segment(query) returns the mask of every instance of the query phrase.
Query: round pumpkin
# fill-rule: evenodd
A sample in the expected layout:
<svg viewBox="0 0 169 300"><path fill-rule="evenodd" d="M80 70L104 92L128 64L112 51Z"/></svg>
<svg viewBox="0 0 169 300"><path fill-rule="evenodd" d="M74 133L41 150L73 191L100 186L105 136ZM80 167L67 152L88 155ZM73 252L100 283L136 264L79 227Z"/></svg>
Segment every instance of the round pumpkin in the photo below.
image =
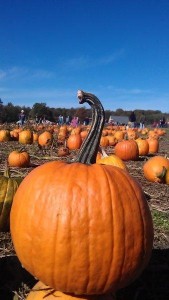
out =
<svg viewBox="0 0 169 300"><path fill-rule="evenodd" d="M100 141L100 146L103 147L108 147L109 145L109 141L107 137L108 136L101 136Z"/></svg>
<svg viewBox="0 0 169 300"><path fill-rule="evenodd" d="M51 132L47 131L45 131L39 135L38 140L38 144L43 147L44 146L49 146L51 145L53 140L53 136Z"/></svg>
<svg viewBox="0 0 169 300"><path fill-rule="evenodd" d="M13 200L14 194L15 194L21 180L20 179L19 177L18 179L12 178L10 176L9 169L7 168L2 176L1 174L0 177L0 232L5 232L9 231L10 226L9 225L10 216L10 212Z"/></svg>
<svg viewBox="0 0 169 300"><path fill-rule="evenodd" d="M28 130L24 130L20 132L19 133L19 143L24 144L32 144L33 142L33 132L31 130L27 129Z"/></svg>
<svg viewBox="0 0 169 300"><path fill-rule="evenodd" d="M155 138L151 138L151 137L147 139L147 141L149 145L149 154L154 154L158 153L159 149L159 140Z"/></svg>
<svg viewBox="0 0 169 300"><path fill-rule="evenodd" d="M30 292L27 297L26 300L55 300L59 297L60 300L113 300L113 299L115 300L114 296L112 294L108 294L103 296L98 295L86 296L79 296L79 297L74 295L68 294L63 293L59 291L57 291L51 288L40 281L39 280Z"/></svg>
<svg viewBox="0 0 169 300"><path fill-rule="evenodd" d="M28 152L26 151L20 151L17 150L13 151L9 154L8 159L8 163L10 167L28 167L30 163L30 156Z"/></svg>
<svg viewBox="0 0 169 300"><path fill-rule="evenodd" d="M147 139L139 138L135 140L138 146L139 152L139 156L144 156L148 155L149 151L149 145Z"/></svg>
<svg viewBox="0 0 169 300"><path fill-rule="evenodd" d="M69 150L75 150L80 149L80 148L82 144L82 139L80 133L76 133L78 134L71 134L68 138L66 142L66 145Z"/></svg>
<svg viewBox="0 0 169 300"><path fill-rule="evenodd" d="M121 141L116 144L114 149L115 151L115 155L116 155L121 158L121 159L125 161L132 160L137 160L139 157L139 151L138 146L136 142L137 141L130 139L132 140L125 140Z"/></svg>
<svg viewBox="0 0 169 300"><path fill-rule="evenodd" d="M10 131L9 130L1 129L0 132L0 142L5 142L9 141L11 137L10 136Z"/></svg>
<svg viewBox="0 0 169 300"><path fill-rule="evenodd" d="M166 172L169 168L169 159L166 158L162 156L153 156L155 157L151 157L148 161L147 160L143 166L143 169L144 175L147 180L152 182L165 183L166 179L165 181Z"/></svg>
<svg viewBox="0 0 169 300"><path fill-rule="evenodd" d="M143 191L138 182L125 171L117 167L106 165L95 164L102 130L104 123L104 111L99 99L90 93L78 92L80 104L86 102L90 104L93 110L93 119L90 131L73 162L69 163L58 161L48 162L36 168L27 175L16 192L11 212L11 234L16 253L22 264L30 273L50 287L56 290L77 295L88 295L103 294L110 291L114 292L132 282L140 274L147 264L151 255L153 240L153 228L151 214Z"/></svg>

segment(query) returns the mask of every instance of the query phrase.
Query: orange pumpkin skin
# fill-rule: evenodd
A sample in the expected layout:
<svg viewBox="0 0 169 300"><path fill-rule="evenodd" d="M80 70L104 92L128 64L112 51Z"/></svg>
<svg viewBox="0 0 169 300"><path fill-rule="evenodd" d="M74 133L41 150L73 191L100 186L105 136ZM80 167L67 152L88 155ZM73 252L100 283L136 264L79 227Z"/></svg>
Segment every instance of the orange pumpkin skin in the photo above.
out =
<svg viewBox="0 0 169 300"><path fill-rule="evenodd" d="M124 135L125 135L123 131L118 130L118 131L115 132L114 136L118 142L119 141L120 141L124 139Z"/></svg>
<svg viewBox="0 0 169 300"><path fill-rule="evenodd" d="M78 135L78 133L76 134L71 134L68 138L66 144L69 150L76 150L80 148L82 144L82 139L80 133Z"/></svg>
<svg viewBox="0 0 169 300"><path fill-rule="evenodd" d="M117 144L117 142L116 138L112 135L107 135L107 138L109 142L109 146L113 146Z"/></svg>
<svg viewBox="0 0 169 300"><path fill-rule="evenodd" d="M32 132L29 130L24 130L20 132L19 133L19 143L24 144L32 144L33 142L33 132Z"/></svg>
<svg viewBox="0 0 169 300"><path fill-rule="evenodd" d="M5 142L10 140L10 131L8 130L4 130L6 129L2 130L4 129L0 130L0 142Z"/></svg>
<svg viewBox="0 0 169 300"><path fill-rule="evenodd" d="M39 135L38 140L38 144L43 147L44 146L49 146L51 145L53 140L53 136L51 132L47 131L45 131Z"/></svg>
<svg viewBox="0 0 169 300"><path fill-rule="evenodd" d="M159 140L155 138L148 138L147 141L149 145L149 154L151 154L158 153L159 149Z"/></svg>
<svg viewBox="0 0 169 300"><path fill-rule="evenodd" d="M8 159L8 163L10 167L28 167L30 162L30 156L27 151L20 152L16 150L17 151L13 151L9 154Z"/></svg>
<svg viewBox="0 0 169 300"><path fill-rule="evenodd" d="M165 177L165 183L168 184L169 184L169 169L168 167Z"/></svg>
<svg viewBox="0 0 169 300"><path fill-rule="evenodd" d="M162 156L153 156L155 157L151 157L143 166L143 169L144 175L147 180L152 182L165 183L166 179L165 181L166 170L169 169L169 159L166 158Z"/></svg>
<svg viewBox="0 0 169 300"><path fill-rule="evenodd" d="M97 295L99 296L95 295L85 297L85 295L83 296L77 296L69 294L65 294L59 291L54 290L51 288L47 286L40 281L39 280L30 292L27 297L26 300L55 300L59 297L60 300L111 300L115 299L112 294L102 295L104 296Z"/></svg>
<svg viewBox="0 0 169 300"><path fill-rule="evenodd" d="M101 158L97 160L97 164L113 165L114 166L118 167L122 169L127 170L127 167L123 161L124 160L122 160L117 156L112 154L112 155Z"/></svg>
<svg viewBox="0 0 169 300"><path fill-rule="evenodd" d="M15 131L17 130L12 130L11 132L10 130L10 135L13 141L14 140L19 140L19 132Z"/></svg>
<svg viewBox="0 0 169 300"><path fill-rule="evenodd" d="M125 286L138 277L147 264L151 255L153 239L153 230L151 214L143 192L138 182L125 171L117 167L96 164L88 165L80 163L49 162L36 168L25 177L15 194L10 217L11 235L17 255L22 264L30 273L50 287L63 292L81 295L104 294L110 290L113 292Z"/></svg>
<svg viewBox="0 0 169 300"><path fill-rule="evenodd" d="M34 132L33 132L33 143L38 142L38 136L39 138L38 133Z"/></svg>
<svg viewBox="0 0 169 300"><path fill-rule="evenodd" d="M139 157L139 151L138 146L135 140L125 140L118 142L115 146L114 151L115 149L115 155L116 155L121 158L121 159L125 161L132 160L137 160Z"/></svg>
<svg viewBox="0 0 169 300"><path fill-rule="evenodd" d="M103 147L108 147L109 145L109 141L107 137L108 136L101 136L100 141L100 146Z"/></svg>
<svg viewBox="0 0 169 300"><path fill-rule="evenodd" d="M139 139L136 139L137 144L138 146L139 152L139 156L144 156L148 155L149 151L149 145L147 139L137 138Z"/></svg>

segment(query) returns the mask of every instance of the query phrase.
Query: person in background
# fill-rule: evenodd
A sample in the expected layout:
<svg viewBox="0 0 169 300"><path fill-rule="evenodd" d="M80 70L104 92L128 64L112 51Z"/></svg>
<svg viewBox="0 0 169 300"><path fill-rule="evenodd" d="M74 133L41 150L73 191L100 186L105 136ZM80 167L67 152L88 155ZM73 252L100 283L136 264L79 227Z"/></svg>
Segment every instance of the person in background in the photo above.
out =
<svg viewBox="0 0 169 300"><path fill-rule="evenodd" d="M164 116L161 121L161 127L165 127L166 121Z"/></svg>
<svg viewBox="0 0 169 300"><path fill-rule="evenodd" d="M84 120L84 123L82 123L86 126L89 125L89 118L87 116Z"/></svg>
<svg viewBox="0 0 169 300"><path fill-rule="evenodd" d="M59 125L62 125L64 121L63 118L63 116L61 115L59 115L58 120Z"/></svg>
<svg viewBox="0 0 169 300"><path fill-rule="evenodd" d="M76 117L74 116L71 122L71 126L76 127L77 127L78 123L78 117Z"/></svg>
<svg viewBox="0 0 169 300"><path fill-rule="evenodd" d="M39 120L37 114L35 117L35 123L38 124Z"/></svg>
<svg viewBox="0 0 169 300"><path fill-rule="evenodd" d="M132 111L129 117L130 125L131 128L134 128L135 127L136 117L134 111Z"/></svg>
<svg viewBox="0 0 169 300"><path fill-rule="evenodd" d="M66 125L69 125L70 123L70 117L68 115L66 118Z"/></svg>
<svg viewBox="0 0 169 300"><path fill-rule="evenodd" d="M26 118L24 111L25 110L21 110L21 112L19 116L19 122L21 126L23 126Z"/></svg>
<svg viewBox="0 0 169 300"><path fill-rule="evenodd" d="M142 130L145 126L145 116L144 111L140 117L140 127Z"/></svg>

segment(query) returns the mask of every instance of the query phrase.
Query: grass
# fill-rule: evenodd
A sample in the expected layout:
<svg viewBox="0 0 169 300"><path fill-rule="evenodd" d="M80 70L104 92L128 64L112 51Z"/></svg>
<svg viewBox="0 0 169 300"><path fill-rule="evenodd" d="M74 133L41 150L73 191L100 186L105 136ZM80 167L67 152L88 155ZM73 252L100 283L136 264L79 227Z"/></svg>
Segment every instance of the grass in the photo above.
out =
<svg viewBox="0 0 169 300"><path fill-rule="evenodd" d="M152 210L152 215L154 226L155 227L163 231L168 232L169 232L169 213L162 212L157 210Z"/></svg>

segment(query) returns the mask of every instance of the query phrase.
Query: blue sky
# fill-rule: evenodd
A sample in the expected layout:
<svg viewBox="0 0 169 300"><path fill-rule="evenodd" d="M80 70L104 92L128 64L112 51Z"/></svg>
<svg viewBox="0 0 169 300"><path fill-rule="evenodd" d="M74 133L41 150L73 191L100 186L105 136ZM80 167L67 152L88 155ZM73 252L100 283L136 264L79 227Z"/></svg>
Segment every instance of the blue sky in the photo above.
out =
<svg viewBox="0 0 169 300"><path fill-rule="evenodd" d="M165 112L169 112L169 0L164 0L0 0L0 97L5 104L11 102L15 105L31 106L37 102L44 102L50 107L79 107L76 96L77 90L81 89L94 94L100 99L105 109L115 110L121 108L125 110L136 109L155 109Z"/></svg>

